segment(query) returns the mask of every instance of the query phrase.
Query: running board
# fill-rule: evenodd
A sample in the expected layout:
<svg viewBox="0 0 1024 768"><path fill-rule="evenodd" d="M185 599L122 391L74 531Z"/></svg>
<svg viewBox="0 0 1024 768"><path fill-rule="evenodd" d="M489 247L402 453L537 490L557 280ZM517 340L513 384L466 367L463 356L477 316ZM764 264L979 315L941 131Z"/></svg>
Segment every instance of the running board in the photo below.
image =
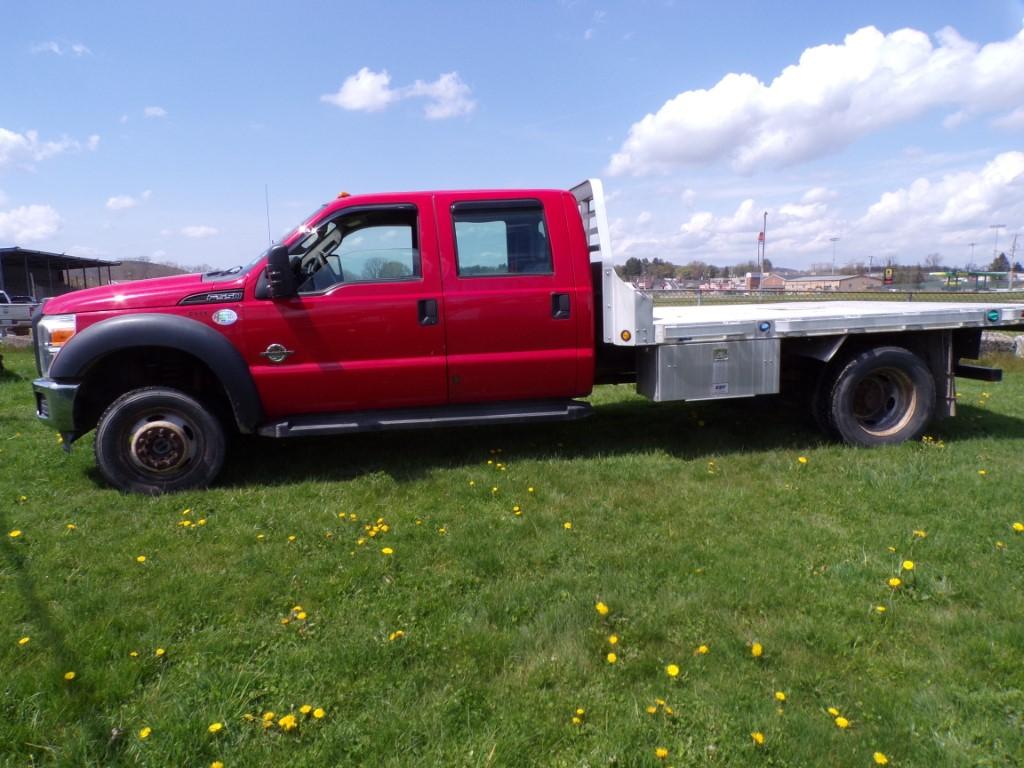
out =
<svg viewBox="0 0 1024 768"><path fill-rule="evenodd" d="M292 417L261 425L257 431L262 436L280 438L343 434L374 431L416 429L575 420L592 415L592 408L588 403L571 400L545 400L461 405L424 408L369 411L335 414L315 414Z"/></svg>

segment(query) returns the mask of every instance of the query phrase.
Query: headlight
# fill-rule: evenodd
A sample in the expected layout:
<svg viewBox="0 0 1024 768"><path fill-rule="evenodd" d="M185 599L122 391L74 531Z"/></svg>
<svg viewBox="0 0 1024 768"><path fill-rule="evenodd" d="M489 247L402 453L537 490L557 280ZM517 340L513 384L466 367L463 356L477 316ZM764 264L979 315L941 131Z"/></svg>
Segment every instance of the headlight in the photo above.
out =
<svg viewBox="0 0 1024 768"><path fill-rule="evenodd" d="M49 370L54 359L60 350L76 333L76 316L72 314L60 315L44 316L39 322L36 328L38 336L37 346L39 358L40 371L43 377L48 376Z"/></svg>

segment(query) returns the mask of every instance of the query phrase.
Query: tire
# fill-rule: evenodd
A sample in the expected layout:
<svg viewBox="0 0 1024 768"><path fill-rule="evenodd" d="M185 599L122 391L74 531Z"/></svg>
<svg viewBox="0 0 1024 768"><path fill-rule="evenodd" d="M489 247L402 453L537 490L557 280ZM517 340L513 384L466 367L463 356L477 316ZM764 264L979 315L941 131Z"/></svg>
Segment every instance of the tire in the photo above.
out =
<svg viewBox="0 0 1024 768"><path fill-rule="evenodd" d="M152 495L205 487L217 477L223 464L226 444L224 430L219 420L200 402L180 391L161 387L148 387L130 391L113 401L100 418L95 437L95 457L100 473L108 483L122 491Z"/></svg>
<svg viewBox="0 0 1024 768"><path fill-rule="evenodd" d="M824 408L819 418L825 421L826 432L851 445L869 447L896 444L919 437L932 419L935 406L935 382L930 370L918 356L901 347L880 347L859 353L838 367L830 378L826 379L822 395Z"/></svg>

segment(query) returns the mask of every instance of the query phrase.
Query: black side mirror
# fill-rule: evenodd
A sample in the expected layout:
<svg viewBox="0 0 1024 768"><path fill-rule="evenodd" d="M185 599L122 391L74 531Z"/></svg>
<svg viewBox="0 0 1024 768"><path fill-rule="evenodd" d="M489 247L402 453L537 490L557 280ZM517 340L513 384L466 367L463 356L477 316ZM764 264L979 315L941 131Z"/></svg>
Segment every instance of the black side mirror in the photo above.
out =
<svg viewBox="0 0 1024 768"><path fill-rule="evenodd" d="M267 259L267 281L271 298L276 299L285 299L294 296L297 291L297 284L295 274L291 266L287 247L283 245L276 245L270 249Z"/></svg>

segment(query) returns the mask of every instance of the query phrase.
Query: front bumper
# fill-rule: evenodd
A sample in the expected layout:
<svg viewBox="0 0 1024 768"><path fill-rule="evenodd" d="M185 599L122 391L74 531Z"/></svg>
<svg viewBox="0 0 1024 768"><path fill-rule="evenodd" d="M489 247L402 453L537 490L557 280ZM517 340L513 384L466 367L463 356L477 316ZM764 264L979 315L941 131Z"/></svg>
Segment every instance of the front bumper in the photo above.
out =
<svg viewBox="0 0 1024 768"><path fill-rule="evenodd" d="M80 384L60 383L48 378L40 378L33 381L33 389L36 400L36 413L37 417L64 436L66 444L70 444L69 436L73 439L76 433L74 421L74 407Z"/></svg>

